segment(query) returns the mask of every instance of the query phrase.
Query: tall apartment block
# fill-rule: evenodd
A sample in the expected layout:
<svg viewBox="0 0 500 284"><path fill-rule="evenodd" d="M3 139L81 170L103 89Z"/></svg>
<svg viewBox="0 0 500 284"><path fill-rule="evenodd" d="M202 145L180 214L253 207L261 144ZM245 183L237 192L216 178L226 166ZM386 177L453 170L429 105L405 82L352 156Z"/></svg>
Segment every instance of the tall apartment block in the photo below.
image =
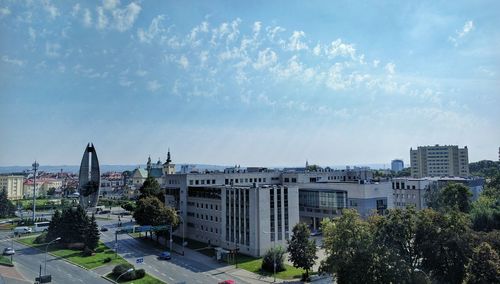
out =
<svg viewBox="0 0 500 284"><path fill-rule="evenodd" d="M413 178L432 177L441 177L445 176L452 177L469 177L468 154L468 147L460 148L455 145L446 145L444 146L436 145L434 146L420 146L416 149L410 149L410 156L411 174Z"/></svg>

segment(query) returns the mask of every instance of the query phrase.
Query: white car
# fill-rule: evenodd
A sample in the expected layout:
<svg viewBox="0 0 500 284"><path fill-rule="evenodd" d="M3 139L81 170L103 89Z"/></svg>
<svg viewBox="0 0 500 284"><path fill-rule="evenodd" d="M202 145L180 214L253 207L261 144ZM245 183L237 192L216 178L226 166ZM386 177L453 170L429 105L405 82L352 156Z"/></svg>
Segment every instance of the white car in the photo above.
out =
<svg viewBox="0 0 500 284"><path fill-rule="evenodd" d="M5 248L3 252L3 255L13 255L15 254L15 250L13 248L7 247L9 248Z"/></svg>

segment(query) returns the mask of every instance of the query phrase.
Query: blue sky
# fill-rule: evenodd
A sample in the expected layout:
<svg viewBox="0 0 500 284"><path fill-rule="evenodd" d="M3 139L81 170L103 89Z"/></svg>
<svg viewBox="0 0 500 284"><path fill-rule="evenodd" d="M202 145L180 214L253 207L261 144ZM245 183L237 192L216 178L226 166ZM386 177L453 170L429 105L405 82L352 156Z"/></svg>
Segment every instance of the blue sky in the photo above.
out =
<svg viewBox="0 0 500 284"><path fill-rule="evenodd" d="M500 2L494 1L287 1L2 1L0 7L0 165L27 165L35 159L46 165L78 164L87 142L93 141L103 164L143 164L148 155L165 159L167 148L171 147L174 163L238 164L252 166L303 165L306 161L323 165L389 163L394 157L409 161L409 149L418 145L451 144L468 146L470 160L497 159L500 138Z"/></svg>

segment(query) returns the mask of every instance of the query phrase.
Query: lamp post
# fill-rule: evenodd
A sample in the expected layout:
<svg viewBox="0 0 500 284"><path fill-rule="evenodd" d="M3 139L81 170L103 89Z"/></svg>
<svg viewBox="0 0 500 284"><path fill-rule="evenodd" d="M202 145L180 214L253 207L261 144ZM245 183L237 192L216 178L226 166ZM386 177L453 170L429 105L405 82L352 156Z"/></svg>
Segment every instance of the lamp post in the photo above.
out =
<svg viewBox="0 0 500 284"><path fill-rule="evenodd" d="M36 176L37 170L39 166L39 165L36 160L35 161L32 165L32 168L34 172L34 177L33 194L33 212L32 214L33 222L35 222L35 218L36 202Z"/></svg>
<svg viewBox="0 0 500 284"><path fill-rule="evenodd" d="M61 237L57 237L57 238L51 241L46 245L45 256L44 272L44 275L46 275L46 271L47 257L48 246L52 243L61 239Z"/></svg>
<svg viewBox="0 0 500 284"><path fill-rule="evenodd" d="M118 276L116 280L117 284L119 281L120 277L124 275L133 271L134 271L134 268L131 268L129 269L123 273Z"/></svg>

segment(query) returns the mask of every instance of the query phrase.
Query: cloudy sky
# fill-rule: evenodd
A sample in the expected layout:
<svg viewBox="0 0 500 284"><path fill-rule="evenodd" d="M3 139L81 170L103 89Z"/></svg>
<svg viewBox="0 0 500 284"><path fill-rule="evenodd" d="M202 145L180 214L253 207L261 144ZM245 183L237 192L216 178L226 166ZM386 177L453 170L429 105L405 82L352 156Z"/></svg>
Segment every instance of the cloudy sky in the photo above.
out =
<svg viewBox="0 0 500 284"><path fill-rule="evenodd" d="M440 144L468 145L470 161L485 159L497 160L500 141L500 1L358 1L355 6L352 1L119 1L0 1L0 165L28 165L35 159L44 165L79 164L86 142L93 141L102 164L143 164L148 155L164 159L169 146L175 162L277 166L298 166L308 162L326 165L388 163L394 158L402 158L408 163L410 146Z"/></svg>

